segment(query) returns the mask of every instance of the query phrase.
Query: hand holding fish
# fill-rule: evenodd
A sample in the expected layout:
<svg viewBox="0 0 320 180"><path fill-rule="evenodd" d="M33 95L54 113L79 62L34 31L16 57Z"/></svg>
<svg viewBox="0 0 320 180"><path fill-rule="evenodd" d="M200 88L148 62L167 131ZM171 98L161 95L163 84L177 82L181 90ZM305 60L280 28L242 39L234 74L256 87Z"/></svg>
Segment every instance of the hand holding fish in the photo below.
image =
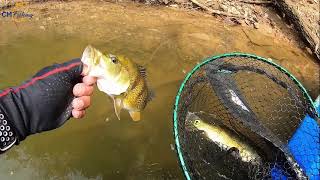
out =
<svg viewBox="0 0 320 180"><path fill-rule="evenodd" d="M152 98L153 94L148 88L146 81L146 70L132 61L122 56L117 56L110 54L104 54L89 45L85 50L81 59L76 59L60 64L56 64L44 68L37 73L30 79L16 87L10 87L0 92L0 125L5 126L11 134L11 138L0 144L0 153L9 149L12 145L17 144L28 136L34 134L55 129L63 125L70 117L79 118L84 117L86 109L90 106L93 90L93 86L97 83L98 88L109 95L114 101L114 106L117 117L120 119L120 113L121 109L126 109L134 121L139 121L141 118L141 112Z"/></svg>
<svg viewBox="0 0 320 180"><path fill-rule="evenodd" d="M12 138L5 138L9 140L1 145L0 142L0 151L9 149L14 143L18 143L26 138L27 136L45 131L56 129L64 124L70 117L81 118L85 115L85 109L89 107L90 103L90 97L93 92L93 86L96 82L96 78L88 76L85 72L87 67L79 59L75 59L60 64L56 64L43 68L30 79L24 82L20 86L10 87L4 90L0 91L0 125L7 126L8 131L12 130L11 134Z"/></svg>
<svg viewBox="0 0 320 180"><path fill-rule="evenodd" d="M82 75L84 76L81 83L76 84L73 89L73 93L77 98L74 99L72 103L73 110L72 111L72 116L75 118L80 118L84 117L85 113L85 109L86 109L90 106L91 102L91 100L90 96L92 95L94 88L95 87L93 87L97 80L97 78L90 76L86 73L87 69L87 67L85 64L83 67Z"/></svg>

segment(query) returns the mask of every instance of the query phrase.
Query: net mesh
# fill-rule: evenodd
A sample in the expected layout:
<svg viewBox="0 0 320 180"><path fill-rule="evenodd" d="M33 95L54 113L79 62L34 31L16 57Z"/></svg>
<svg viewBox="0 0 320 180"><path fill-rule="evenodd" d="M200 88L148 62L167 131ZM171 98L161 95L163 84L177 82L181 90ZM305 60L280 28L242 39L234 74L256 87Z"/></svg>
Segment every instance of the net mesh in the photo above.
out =
<svg viewBox="0 0 320 180"><path fill-rule="evenodd" d="M319 154L320 148L314 144L319 144L319 133L317 128L305 128L303 133L312 134L311 141L304 145L309 147L309 143L313 143L313 149L304 153L306 157L310 155L309 162L315 164L308 173L301 163L297 162L296 157L291 153L291 149L303 148L298 143L289 148L288 145L307 113L316 120L316 113L311 102L291 77L287 75L273 65L252 57L237 57L223 57L202 65L185 83L179 98L177 112L177 129L179 141L179 145L187 173L192 179L309 179L319 178ZM314 154L318 159L314 161Z"/></svg>

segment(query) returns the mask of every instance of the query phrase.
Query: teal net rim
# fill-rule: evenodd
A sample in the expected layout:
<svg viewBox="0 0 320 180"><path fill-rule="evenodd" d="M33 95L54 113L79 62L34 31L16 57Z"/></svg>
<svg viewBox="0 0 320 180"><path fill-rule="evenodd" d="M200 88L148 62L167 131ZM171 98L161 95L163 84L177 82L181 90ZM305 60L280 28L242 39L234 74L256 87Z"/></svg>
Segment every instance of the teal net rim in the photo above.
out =
<svg viewBox="0 0 320 180"><path fill-rule="evenodd" d="M281 66L273 62L273 60L262 57L252 54L236 52L232 52L234 53L228 53L215 56L212 56L205 59L199 64L194 67L187 75L181 85L178 91L175 102L173 115L174 131L175 146L176 146L178 156L180 163L180 165L187 180L191 180L191 178L187 169L181 150L180 142L178 134L179 134L178 129L178 111L179 107L178 106L181 94L184 88L186 83L196 71L204 65L210 62L221 58L232 57L246 57L255 59L264 62L273 66L285 74L291 79L294 81L294 82L300 89L303 93L304 97L308 100L310 104L315 111L313 112L317 113L316 109L311 97L303 86L301 82L296 78L287 70ZM320 117L319 114L316 114L317 117Z"/></svg>

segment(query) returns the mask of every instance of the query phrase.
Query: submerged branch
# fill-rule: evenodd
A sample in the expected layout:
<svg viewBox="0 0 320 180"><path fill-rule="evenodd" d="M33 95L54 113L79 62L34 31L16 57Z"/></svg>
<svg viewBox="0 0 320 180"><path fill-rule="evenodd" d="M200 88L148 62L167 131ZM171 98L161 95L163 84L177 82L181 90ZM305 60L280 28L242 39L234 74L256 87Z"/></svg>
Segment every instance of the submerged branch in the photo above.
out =
<svg viewBox="0 0 320 180"><path fill-rule="evenodd" d="M155 55L163 45L167 44L170 40L169 39L164 42L161 42L159 46L153 51L151 56L149 60L142 64L144 65L141 66L146 66L151 62L153 61Z"/></svg>
<svg viewBox="0 0 320 180"><path fill-rule="evenodd" d="M259 0L261 1L255 0L241 0L239 1L243 3L254 4L272 4L273 2L274 1L268 0Z"/></svg>

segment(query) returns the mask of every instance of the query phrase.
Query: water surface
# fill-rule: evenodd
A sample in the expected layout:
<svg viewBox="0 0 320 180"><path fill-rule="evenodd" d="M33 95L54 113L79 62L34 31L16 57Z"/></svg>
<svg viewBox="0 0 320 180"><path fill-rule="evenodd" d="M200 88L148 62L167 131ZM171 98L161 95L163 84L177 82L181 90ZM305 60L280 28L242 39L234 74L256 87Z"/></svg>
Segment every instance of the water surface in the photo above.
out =
<svg viewBox="0 0 320 180"><path fill-rule="evenodd" d="M63 62L76 57L80 57L85 45L91 44L105 51L125 55L147 68L149 84L156 93L156 97L147 107L143 113L143 120L139 122L132 122L127 112L122 110L120 122L115 116L111 100L101 92L96 91L93 97L93 103L83 120L69 120L65 126L56 130L29 137L18 146L1 156L0 179L133 179L181 179L182 175L175 152L172 149L174 143L172 133L172 111L175 95L182 80L188 71L205 57L222 53L238 51L253 53L263 56L277 59L276 62L289 69L304 84L314 99L319 91L319 64L311 57L303 51L289 46L275 39L252 30L237 26L224 25L220 22L209 21L198 21L196 17L186 14L182 18L174 12L169 10L163 10L163 16L151 16L148 10L143 14L134 14L130 16L119 15L119 7L115 6L104 12L108 18L92 21L90 9L80 18L70 21L73 12L67 11L60 19L69 23L49 26L43 31L36 22L27 22L19 24L19 29L11 22L1 22L0 39L0 89L18 84L30 77L42 67L55 63ZM74 32L64 30L72 27ZM82 34L76 30L81 28L81 32L87 32Z"/></svg>

